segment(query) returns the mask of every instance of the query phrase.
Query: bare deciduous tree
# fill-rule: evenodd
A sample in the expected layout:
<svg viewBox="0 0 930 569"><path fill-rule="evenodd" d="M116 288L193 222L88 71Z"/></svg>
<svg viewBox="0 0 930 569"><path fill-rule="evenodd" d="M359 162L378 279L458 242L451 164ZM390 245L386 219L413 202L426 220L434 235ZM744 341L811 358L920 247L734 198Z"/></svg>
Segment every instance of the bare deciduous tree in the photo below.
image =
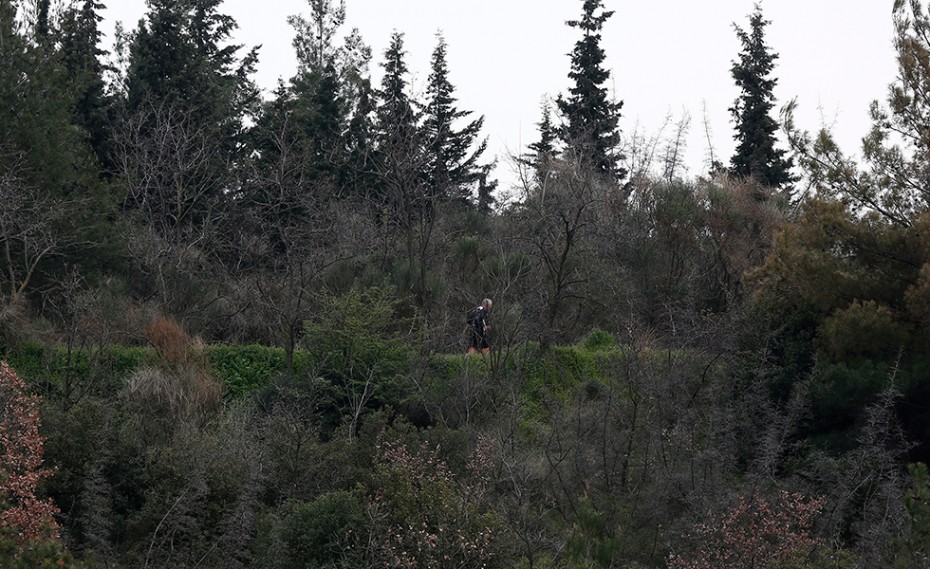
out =
<svg viewBox="0 0 930 569"><path fill-rule="evenodd" d="M122 207L130 222L126 242L137 268L148 282L145 288L170 312L181 316L206 315L206 308L217 302L220 293L208 286L221 268L215 256L224 237L225 205L234 184L230 154L225 149L226 142L209 129L197 124L192 113L167 103L150 102L141 110L124 118L115 137L117 166L127 188Z"/></svg>
<svg viewBox="0 0 930 569"><path fill-rule="evenodd" d="M513 216L518 229L509 237L536 260L541 287L535 291L545 330L541 332L545 341L559 340L571 328L579 313L578 307L591 299L585 288L593 259L590 238L593 234L597 210L607 203L608 193L616 188L578 165L568 161L558 161L549 165L545 179L536 184L524 184L521 202L514 206Z"/></svg>

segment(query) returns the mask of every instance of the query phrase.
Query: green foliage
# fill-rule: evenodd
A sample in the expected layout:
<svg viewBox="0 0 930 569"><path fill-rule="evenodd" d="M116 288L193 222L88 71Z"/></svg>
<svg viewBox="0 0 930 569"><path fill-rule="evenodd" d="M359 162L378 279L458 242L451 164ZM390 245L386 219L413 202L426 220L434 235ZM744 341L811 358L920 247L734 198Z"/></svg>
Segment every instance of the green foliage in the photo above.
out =
<svg viewBox="0 0 930 569"><path fill-rule="evenodd" d="M354 492L329 492L308 503L295 503L286 506L281 522L281 537L286 547L288 567L311 569L332 567L343 561L345 555L352 557L352 552L358 545L358 540L363 539L367 531L364 504L361 497Z"/></svg>
<svg viewBox="0 0 930 569"><path fill-rule="evenodd" d="M610 71L602 66L606 56L601 44L601 32L604 24L615 12L604 10L602 0L584 0L582 19L567 22L570 27L579 28L583 35L576 43L571 53L571 70L568 75L573 82L568 97L559 96L556 101L558 109L565 118L566 123L560 134L566 145L569 159L578 161L599 174L614 179L622 179L627 173L619 164L622 157L618 149L620 138L618 123L623 102L615 102L610 98L606 84L610 78Z"/></svg>
<svg viewBox="0 0 930 569"><path fill-rule="evenodd" d="M47 404L43 407L43 430L46 434L45 453L49 466L55 469L55 474L47 481L45 488L51 498L57 503L71 504L67 516L68 522L75 522L68 530L84 539L89 537L94 530L76 521L87 513L87 505L82 501L75 502L75 497L81 495L95 462L106 451L100 442L107 439L107 429L111 424L113 409L100 398L88 397L65 409L57 405Z"/></svg>
<svg viewBox="0 0 930 569"><path fill-rule="evenodd" d="M87 566L74 559L58 540L29 540L23 543L13 535L6 531L0 531L0 565L5 569L80 569Z"/></svg>
<svg viewBox="0 0 930 569"><path fill-rule="evenodd" d="M619 528L609 527L606 516L594 508L590 500L585 497L579 504L572 534L567 541L565 547L565 556L574 567L609 569L616 566L615 559L619 554L622 548L622 536Z"/></svg>
<svg viewBox="0 0 930 569"><path fill-rule="evenodd" d="M854 301L849 307L835 312L824 321L820 328L818 340L826 353L836 362L850 362L860 358L872 358L887 359L892 358L907 345L909 338L907 329L896 321L890 309L873 301Z"/></svg>
<svg viewBox="0 0 930 569"><path fill-rule="evenodd" d="M287 370L285 349L252 344L250 345L215 345L208 348L211 367L215 375L223 381L226 397L234 399L242 398L254 390L267 386L279 375ZM298 376L305 376L312 368L309 353L299 350L294 353L293 373Z"/></svg>
<svg viewBox="0 0 930 569"><path fill-rule="evenodd" d="M402 406L410 386L405 376L409 373L413 355L408 339L413 330L412 321L398 314L401 305L391 289L370 288L365 290L353 289L342 295L323 294L317 305L321 309L306 324L303 342L310 360L314 362L318 375L329 383L335 405L342 408L345 416L352 417L350 431L354 429L363 412L372 407L376 408L385 405Z"/></svg>
<svg viewBox="0 0 930 569"><path fill-rule="evenodd" d="M438 395L443 395L451 391L458 379L464 374L477 374L484 377L488 374L490 370L485 358L475 357L464 357L460 355L447 355L435 354L428 359L424 376L424 380L431 391Z"/></svg>
<svg viewBox="0 0 930 569"><path fill-rule="evenodd" d="M845 440L847 444L851 443L845 430L851 428L866 406L874 401L877 396L887 384L890 371L889 367L883 363L863 362L859 364L836 363L818 368L813 374L810 394L814 416L814 431L822 433L837 432L836 441L841 443Z"/></svg>
<svg viewBox="0 0 930 569"><path fill-rule="evenodd" d="M580 385L589 380L601 380L603 376L598 352L575 346L570 347L554 346L544 349L530 343L519 356L519 366L525 378L525 390L528 397L538 402L551 395L564 400Z"/></svg>
<svg viewBox="0 0 930 569"><path fill-rule="evenodd" d="M69 351L63 347L48 348L39 343L28 343L13 351L7 357L9 362L30 385L45 386L50 390L59 391L67 381L82 386L90 386L90 392L102 395L115 393L134 370L145 364L154 363L154 354L150 349L136 346L123 346L115 344L100 350L75 350Z"/></svg>
<svg viewBox="0 0 930 569"><path fill-rule="evenodd" d="M616 349L618 345L614 337L610 333L598 328L594 328L582 342L582 346L587 350L591 352L610 351Z"/></svg>
<svg viewBox="0 0 930 569"><path fill-rule="evenodd" d="M765 28L770 22L763 17L760 4L756 4L755 10L750 17L750 29L748 33L734 24L735 29L742 46L739 60L732 63L731 73L741 93L730 110L735 124L737 148L731 160L731 173L741 177L751 177L765 186L781 188L795 180L790 171L792 164L791 158L785 158L786 150L775 148L776 136L779 126L771 114L774 104L773 90L778 80L770 77L777 56L765 43Z"/></svg>
<svg viewBox="0 0 930 569"><path fill-rule="evenodd" d="M386 288L373 288L364 290L353 289L343 295L323 295L318 301L319 311L306 323L304 341L308 355L328 372L344 378L356 377L368 372L374 373L377 378L381 379L404 373L408 368L410 353L404 342L413 330L411 320L399 316L400 301L396 299L394 291Z"/></svg>

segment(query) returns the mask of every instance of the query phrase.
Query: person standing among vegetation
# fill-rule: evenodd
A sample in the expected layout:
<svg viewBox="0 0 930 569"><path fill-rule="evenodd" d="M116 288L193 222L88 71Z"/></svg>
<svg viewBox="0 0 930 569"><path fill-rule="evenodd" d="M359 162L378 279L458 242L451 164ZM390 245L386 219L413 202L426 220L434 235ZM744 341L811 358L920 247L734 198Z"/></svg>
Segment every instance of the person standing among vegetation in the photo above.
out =
<svg viewBox="0 0 930 569"><path fill-rule="evenodd" d="M482 301L481 305L477 306L469 311L467 315L467 324L470 341L467 353L471 354L479 351L483 354L488 354L490 349L488 341L487 335L490 330L489 317L493 304L492 300L487 298Z"/></svg>

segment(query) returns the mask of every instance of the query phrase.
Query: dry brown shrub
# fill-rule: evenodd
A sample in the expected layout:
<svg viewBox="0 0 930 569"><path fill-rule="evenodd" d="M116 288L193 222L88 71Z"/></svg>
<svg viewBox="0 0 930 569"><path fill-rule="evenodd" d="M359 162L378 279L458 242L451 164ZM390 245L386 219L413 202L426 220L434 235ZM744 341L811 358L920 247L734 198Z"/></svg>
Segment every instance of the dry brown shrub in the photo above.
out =
<svg viewBox="0 0 930 569"><path fill-rule="evenodd" d="M164 362L170 366L179 366L189 362L189 351L192 341L185 329L176 321L169 317L160 316L145 328L145 337L155 349Z"/></svg>
<svg viewBox="0 0 930 569"><path fill-rule="evenodd" d="M222 399L222 384L213 376L207 353L203 344L199 339L192 339L183 327L170 317L157 317L145 330L145 336L157 352L165 365L164 369L142 369L133 374L126 386L126 394L136 401L146 401L178 417L189 417L217 406Z"/></svg>

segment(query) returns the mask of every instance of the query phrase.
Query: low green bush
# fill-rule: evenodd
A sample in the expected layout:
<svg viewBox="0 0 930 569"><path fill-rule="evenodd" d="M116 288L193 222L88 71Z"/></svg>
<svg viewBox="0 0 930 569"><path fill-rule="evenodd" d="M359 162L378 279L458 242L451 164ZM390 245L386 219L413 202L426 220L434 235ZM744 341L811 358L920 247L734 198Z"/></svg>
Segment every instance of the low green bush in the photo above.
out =
<svg viewBox="0 0 930 569"><path fill-rule="evenodd" d="M70 353L63 347L48 349L40 344L33 343L25 345L6 356L7 361L28 384L35 386L53 386L78 388L98 394L114 393L131 374L134 370L147 363L151 362L154 356L151 350L144 347L113 345L97 350L76 349Z"/></svg>
<svg viewBox="0 0 930 569"><path fill-rule="evenodd" d="M246 345L223 344L209 346L208 350L211 366L214 376L223 381L226 398L240 398L254 390L269 385L273 379L286 371L287 367L285 350L281 348L254 344ZM293 373L297 376L303 376L310 372L311 362L306 352L298 350L293 354Z"/></svg>

